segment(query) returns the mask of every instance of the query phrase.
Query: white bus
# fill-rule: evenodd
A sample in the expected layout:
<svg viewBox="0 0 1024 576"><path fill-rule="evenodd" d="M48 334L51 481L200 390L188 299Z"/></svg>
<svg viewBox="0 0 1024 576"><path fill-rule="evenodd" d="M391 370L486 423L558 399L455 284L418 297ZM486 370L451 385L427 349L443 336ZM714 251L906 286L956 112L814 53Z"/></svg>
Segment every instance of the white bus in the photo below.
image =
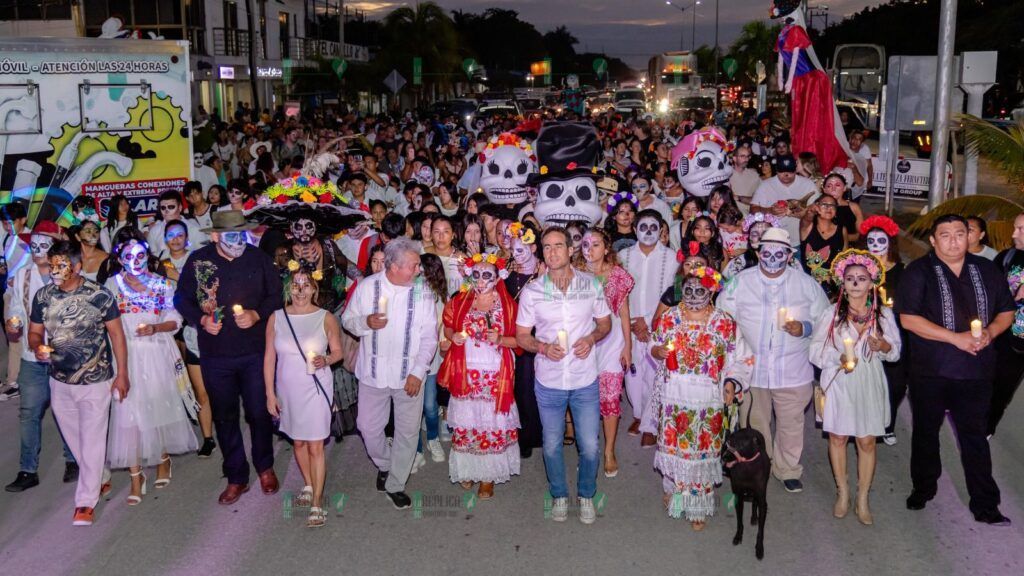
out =
<svg viewBox="0 0 1024 576"><path fill-rule="evenodd" d="M830 73L836 105L841 114L845 112L849 117L850 126L876 131L879 127L879 110L882 88L886 81L886 58L884 46L870 44L843 44L835 47Z"/></svg>
<svg viewBox="0 0 1024 576"><path fill-rule="evenodd" d="M697 55L689 52L666 52L650 58L648 69L648 77L651 89L652 102L660 113L666 113L681 99L701 96L701 79L697 72Z"/></svg>

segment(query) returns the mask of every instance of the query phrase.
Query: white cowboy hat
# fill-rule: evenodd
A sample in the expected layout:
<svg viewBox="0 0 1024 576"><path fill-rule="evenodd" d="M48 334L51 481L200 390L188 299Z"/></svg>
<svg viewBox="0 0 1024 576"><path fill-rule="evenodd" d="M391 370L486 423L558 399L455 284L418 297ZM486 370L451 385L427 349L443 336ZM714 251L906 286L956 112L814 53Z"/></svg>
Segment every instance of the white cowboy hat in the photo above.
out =
<svg viewBox="0 0 1024 576"><path fill-rule="evenodd" d="M259 155L257 151L259 147L264 147L267 152L271 152L272 148L270 142L264 141L258 141L250 146L249 151L253 157L258 158Z"/></svg>

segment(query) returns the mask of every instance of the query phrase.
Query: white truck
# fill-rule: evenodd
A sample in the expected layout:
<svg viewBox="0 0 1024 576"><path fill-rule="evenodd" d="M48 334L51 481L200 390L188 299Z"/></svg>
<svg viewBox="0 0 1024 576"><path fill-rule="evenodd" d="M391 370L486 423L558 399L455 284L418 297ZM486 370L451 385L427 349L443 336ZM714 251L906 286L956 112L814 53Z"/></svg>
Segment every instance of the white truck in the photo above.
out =
<svg viewBox="0 0 1024 576"><path fill-rule="evenodd" d="M188 42L175 41L85 38L0 38L0 201L24 201L29 211L29 225L42 218L68 224L73 220L67 206L81 193L101 201L122 194L140 217L155 213L158 194L167 189L180 189L193 175L191 107Z"/></svg>

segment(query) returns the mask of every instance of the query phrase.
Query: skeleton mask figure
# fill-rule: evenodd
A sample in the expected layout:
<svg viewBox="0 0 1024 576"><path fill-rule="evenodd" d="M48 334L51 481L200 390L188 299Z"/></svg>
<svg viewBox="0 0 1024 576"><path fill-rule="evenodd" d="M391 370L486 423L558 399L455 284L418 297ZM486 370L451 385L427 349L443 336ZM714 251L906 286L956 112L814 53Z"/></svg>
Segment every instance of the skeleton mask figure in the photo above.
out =
<svg viewBox="0 0 1024 576"><path fill-rule="evenodd" d="M682 286L681 301L685 308L694 311L702 310L710 303L712 295L712 291L701 283L700 279L696 277L688 277Z"/></svg>
<svg viewBox="0 0 1024 576"><path fill-rule="evenodd" d="M764 232L771 227L771 224L767 222L757 222L750 226L748 233L748 245L755 250L760 247L760 239Z"/></svg>
<svg viewBox="0 0 1024 576"><path fill-rule="evenodd" d="M511 251L513 260L516 262L518 272L522 274L532 274L536 269L537 259L530 245L524 243L521 238L516 237L511 240Z"/></svg>
<svg viewBox="0 0 1024 576"><path fill-rule="evenodd" d="M147 271L148 255L148 248L142 243L133 241L123 246L119 256L119 260L124 270L133 276L137 277L142 275Z"/></svg>
<svg viewBox="0 0 1024 576"><path fill-rule="evenodd" d="M884 258L889 253L890 238L885 232L879 229L873 229L867 233L866 239L868 252L873 255L880 258Z"/></svg>
<svg viewBox="0 0 1024 576"><path fill-rule="evenodd" d="M661 233L661 226L657 219L647 216L645 216L638 221L636 229L637 238L639 243L644 246L653 246L659 241Z"/></svg>
<svg viewBox="0 0 1024 576"><path fill-rule="evenodd" d="M433 186L435 179L435 173L434 168L429 165L423 164L413 173L413 179L419 183L429 187Z"/></svg>
<svg viewBox="0 0 1024 576"><path fill-rule="evenodd" d="M705 128L691 133L682 139L672 150L672 166L676 169L679 182L687 193L701 197L707 197L715 187L728 181L732 173L733 169L727 158L729 146L725 137L717 128Z"/></svg>
<svg viewBox="0 0 1024 576"><path fill-rule="evenodd" d="M575 74L570 74L566 76L566 86L570 89L574 89L574 90L579 88L579 77Z"/></svg>
<svg viewBox="0 0 1024 576"><path fill-rule="evenodd" d="M243 253L246 246L246 235L244 231L231 231L219 233L218 247L230 258L239 258Z"/></svg>
<svg viewBox="0 0 1024 576"><path fill-rule="evenodd" d="M585 228L581 225L577 223L572 223L567 226L567 230L570 236L571 243L570 250L571 256L574 256L580 250L585 231Z"/></svg>
<svg viewBox="0 0 1024 576"><path fill-rule="evenodd" d="M593 177L577 177L568 179L545 182L541 184L534 212L535 216L543 227L554 225L564 225L570 222L579 222L588 227L594 225L600 220L602 210L598 201L598 194Z"/></svg>
<svg viewBox="0 0 1024 576"><path fill-rule="evenodd" d="M30 249L32 254L32 258L37 261L46 260L48 251L52 246L54 242L53 238L47 235L37 234L33 234L30 238Z"/></svg>
<svg viewBox="0 0 1024 576"><path fill-rule="evenodd" d="M788 264L791 256L791 248L776 242L770 242L760 245L758 253L759 257L759 265L764 273L774 275L784 270Z"/></svg>
<svg viewBox="0 0 1024 576"><path fill-rule="evenodd" d="M57 286L61 286L74 275L74 266L71 260L66 256L61 255L49 259L50 265L50 277L53 284Z"/></svg>
<svg viewBox="0 0 1024 576"><path fill-rule="evenodd" d="M469 275L473 283L473 289L478 294L485 294L489 293L493 290L499 279L497 268L493 265L481 262L473 266L470 271Z"/></svg>
<svg viewBox="0 0 1024 576"><path fill-rule="evenodd" d="M315 222L305 218L300 218L290 224L290 231L292 236L295 241L301 244L308 244L312 242L316 235L317 229Z"/></svg>
<svg viewBox="0 0 1024 576"><path fill-rule="evenodd" d="M536 158L528 142L511 133L504 133L499 136L492 137L478 157L482 170L479 184L492 203L504 205L521 203L528 199L527 176L537 171Z"/></svg>

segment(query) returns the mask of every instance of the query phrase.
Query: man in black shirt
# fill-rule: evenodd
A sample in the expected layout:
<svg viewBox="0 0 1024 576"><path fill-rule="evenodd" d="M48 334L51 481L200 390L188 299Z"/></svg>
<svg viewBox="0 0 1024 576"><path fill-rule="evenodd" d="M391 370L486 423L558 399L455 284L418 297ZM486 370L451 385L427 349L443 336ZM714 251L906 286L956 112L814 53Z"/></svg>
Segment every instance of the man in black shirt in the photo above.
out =
<svg viewBox="0 0 1024 576"><path fill-rule="evenodd" d="M914 365L911 370L910 395L913 411L913 429L911 463L913 490L906 503L908 509L920 510L935 496L941 471L939 433L946 411L950 412L960 446L960 453L970 500L970 509L977 521L995 525L1009 525L1010 521L999 512L1000 492L992 476L991 454L986 434L996 357L993 341L1011 325L1015 308L1004 277L992 261L967 253L967 222L961 215L948 215L937 218L929 237L934 250L908 266L900 283L896 311L907 331Z"/></svg>
<svg viewBox="0 0 1024 576"><path fill-rule="evenodd" d="M996 340L997 360L991 409L988 421L987 434L993 435L1024 375L1024 213L1015 217L1013 237L1014 246L1002 252L996 257L995 262L1001 269L1006 278L1016 306L1014 321L1011 329L1006 331Z"/></svg>
<svg viewBox="0 0 1024 576"><path fill-rule="evenodd" d="M239 396L242 401L250 428L252 457L264 494L276 494L279 486L273 467L273 423L267 410L263 368L267 318L282 305L282 284L271 258L257 248L246 243L246 231L256 226L246 223L240 210L216 211L212 217L213 227L202 231L210 234L212 243L191 254L181 274L175 296L175 307L190 324L197 327L201 371L210 399L216 433L224 456L223 471L229 484L219 497L220 504L231 505L248 489L249 473L239 421Z"/></svg>

